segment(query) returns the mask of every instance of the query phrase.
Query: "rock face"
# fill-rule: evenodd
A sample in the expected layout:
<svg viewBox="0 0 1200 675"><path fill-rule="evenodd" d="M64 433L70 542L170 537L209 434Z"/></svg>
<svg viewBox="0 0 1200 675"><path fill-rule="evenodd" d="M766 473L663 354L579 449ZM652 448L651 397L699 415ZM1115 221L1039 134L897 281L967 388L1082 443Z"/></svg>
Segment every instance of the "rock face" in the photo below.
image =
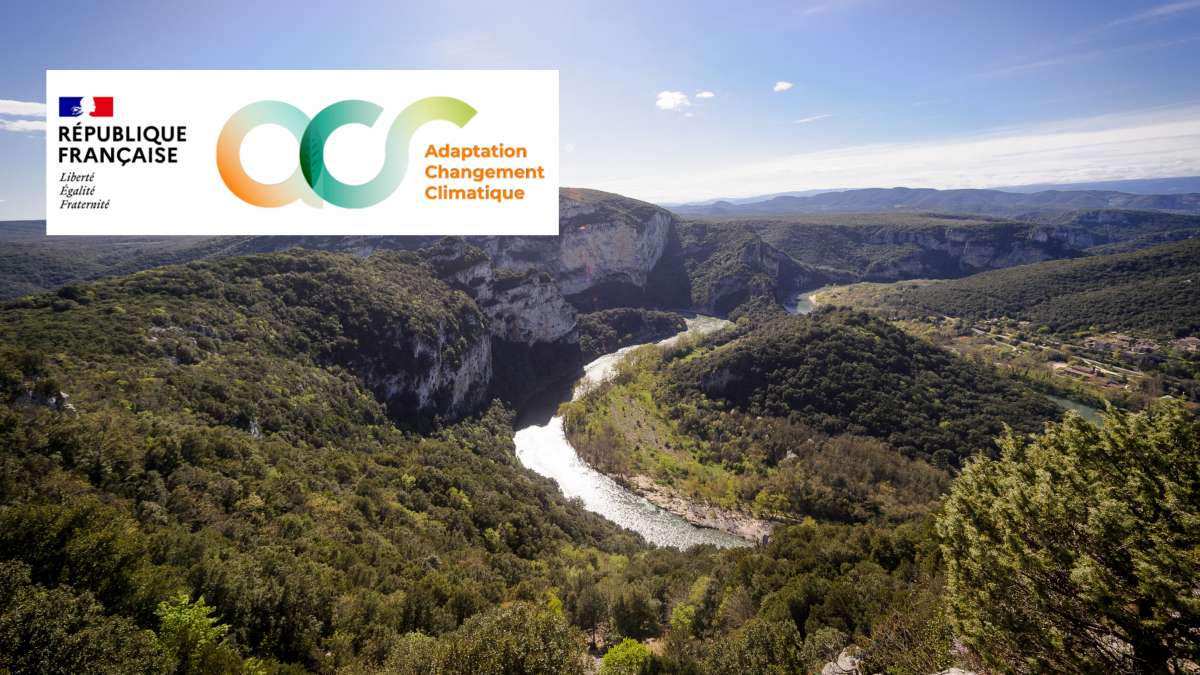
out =
<svg viewBox="0 0 1200 675"><path fill-rule="evenodd" d="M849 647L840 653L835 661L827 662L820 671L820 675L863 675L860 665L860 659L855 656Z"/></svg>
<svg viewBox="0 0 1200 675"><path fill-rule="evenodd" d="M675 221L670 212L650 204L607 193L592 190L565 188L560 191L560 237L492 237L471 239L487 253L496 267L515 271L538 270L546 272L554 279L562 293L577 306L596 309L623 304L622 298L644 292L649 274L661 257L671 228Z"/></svg>
<svg viewBox="0 0 1200 675"><path fill-rule="evenodd" d="M301 250L277 255L224 261L214 266L214 272L230 279L230 286L261 284L285 299L278 311L281 323L300 326L310 344L322 345L318 359L346 368L362 382L399 422L419 426L435 417L455 419L471 413L486 403L493 376L492 345L486 317L468 297L433 276L430 269L410 253L386 252L361 260ZM241 272L242 267L252 268L252 273Z"/></svg>
<svg viewBox="0 0 1200 675"><path fill-rule="evenodd" d="M879 224L856 224L813 222L775 222L745 224L764 240L792 258L826 273L839 273L868 281L893 281L912 278L953 278L1004 267L1084 255L1084 250L1097 241L1085 228L1063 225L1007 221L984 221L930 215L927 222L889 224L884 216L865 216L864 220L881 219Z"/></svg>
<svg viewBox="0 0 1200 675"><path fill-rule="evenodd" d="M417 338L402 333L384 334L377 348L381 351L390 351L406 362L411 361L417 367L401 369L390 367L389 360L356 362L354 369L369 389L385 403L390 415L401 419L413 416L438 415L455 420L484 406L492 379L492 345L484 330L483 322L477 317L466 319L467 326L445 327L433 340Z"/></svg>
<svg viewBox="0 0 1200 675"><path fill-rule="evenodd" d="M518 406L527 397L556 380L569 376L582 365L575 308L567 302L549 273L535 268L517 269L497 269L492 260L480 249L460 239L447 239L419 252L432 266L438 277L470 296L486 317L490 336L492 372L491 394Z"/></svg>
<svg viewBox="0 0 1200 675"><path fill-rule="evenodd" d="M661 257L675 219L668 211L646 203L603 192L566 188L560 191L560 237L480 237L441 239L430 237L256 237L242 245L243 252L278 251L296 247L338 251L371 258L387 250L402 249L431 266L437 277L469 296L486 318L486 329L490 335L491 393L514 403L550 381L573 374L582 364L576 326L576 308L642 304L628 300L644 295L649 274ZM384 390L410 389L411 383L384 383ZM469 352L471 363L484 359L484 353ZM419 396L441 397L433 389ZM460 393L464 401L475 394ZM421 354L436 365L430 354Z"/></svg>
<svg viewBox="0 0 1200 675"><path fill-rule="evenodd" d="M925 276L948 277L964 276L983 271L1081 255L1082 249L1093 245L1092 238L1084 231L1072 228L1015 224L1000 224L987 228L940 228L924 231L888 230L877 232L865 239L865 245L895 247L900 253L894 257L873 265L866 270L864 277L869 280L890 281Z"/></svg>
<svg viewBox="0 0 1200 675"><path fill-rule="evenodd" d="M644 289L649 274L661 257L670 231L676 220L670 212L657 206L611 193L579 188L561 188L560 194L559 236L484 236L467 238L467 242L482 250L497 271L541 271L550 275L564 297L571 298L597 289L616 288L640 292ZM242 244L239 250L245 252L280 251L295 247L346 252L365 258L377 251L393 249L416 250L434 246L441 238L428 236L342 237L329 236L301 237L254 237Z"/></svg>
<svg viewBox="0 0 1200 675"><path fill-rule="evenodd" d="M497 270L492 261L480 250L461 240L447 239L421 252L430 261L439 277L470 295L487 317L489 332L498 339L527 345L562 341L575 342L576 312L565 299L555 282L547 273L532 269L519 271L503 269Z"/></svg>
<svg viewBox="0 0 1200 675"><path fill-rule="evenodd" d="M483 252L456 270L443 264L442 278L456 282L471 293L489 317L492 332L502 339L530 344L557 340L571 333L575 318L563 301L591 309L632 304L625 298L644 294L650 274L660 260L676 220L669 210L614 194L578 188L560 189L560 237L509 236L469 237L466 242ZM437 237L357 237L256 237L241 245L240 252L280 251L296 247L347 252L363 258L388 249L439 250L449 262L466 249L447 250Z"/></svg>
<svg viewBox="0 0 1200 675"><path fill-rule="evenodd" d="M674 306L690 307L706 313L725 315L740 305L757 296L774 297L781 300L791 292L849 279L850 275L819 269L800 262L767 241L745 224L688 222L677 226L661 261L652 276L655 291L679 294L684 299ZM671 285L681 282L686 286L677 290Z"/></svg>

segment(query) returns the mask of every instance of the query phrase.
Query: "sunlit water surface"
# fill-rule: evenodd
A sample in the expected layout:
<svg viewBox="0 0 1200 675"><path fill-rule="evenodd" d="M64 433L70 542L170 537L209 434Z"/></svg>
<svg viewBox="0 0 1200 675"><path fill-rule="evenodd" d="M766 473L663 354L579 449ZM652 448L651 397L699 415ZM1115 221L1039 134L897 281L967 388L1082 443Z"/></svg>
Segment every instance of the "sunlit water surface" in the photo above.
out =
<svg viewBox="0 0 1200 675"><path fill-rule="evenodd" d="M607 476L592 468L581 459L565 437L562 416L554 415L543 423L530 423L517 431L514 437L517 457L524 466L555 481L565 496L580 499L585 508L640 534L650 543L683 549L700 544L711 544L721 547L748 546L749 542L736 536L714 529L698 527L626 489ZM583 375L571 389L572 398L581 395L588 387L612 377L621 358L637 346L631 346L599 358L585 366ZM711 317L698 316L687 319L687 330L657 344L668 345L684 336L711 332L726 326L729 322ZM542 402L556 407L561 400Z"/></svg>

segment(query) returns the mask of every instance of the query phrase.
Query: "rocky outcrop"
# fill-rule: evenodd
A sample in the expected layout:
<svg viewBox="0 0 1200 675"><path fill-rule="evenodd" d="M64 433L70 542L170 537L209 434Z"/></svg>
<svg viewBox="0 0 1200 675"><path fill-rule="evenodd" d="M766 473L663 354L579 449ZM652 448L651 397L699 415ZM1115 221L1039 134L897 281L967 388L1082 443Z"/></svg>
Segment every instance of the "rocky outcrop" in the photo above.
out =
<svg viewBox="0 0 1200 675"><path fill-rule="evenodd" d="M467 242L483 250L496 270L545 272L554 280L562 294L569 298L605 288L640 292L645 288L648 276L662 254L675 218L669 211L648 203L610 193L580 188L561 188L560 194L559 236L478 236L466 238ZM278 251L296 247L346 252L363 258L381 250L397 249L418 250L435 245L440 238L427 236L341 237L330 236L300 237L253 237L241 244L239 250L246 252Z"/></svg>
<svg viewBox="0 0 1200 675"><path fill-rule="evenodd" d="M436 418L453 420L472 413L486 404L493 377L492 346L486 317L466 295L435 277L415 254L387 251L363 260L308 251L295 252L218 262L211 269L225 279L231 294L245 294L261 286L283 301L270 309L281 325L293 326L304 335L293 340L310 345L319 361L343 367L356 376L386 408L390 417L403 424L421 428Z"/></svg>
<svg viewBox="0 0 1200 675"><path fill-rule="evenodd" d="M1099 240L1085 229L1073 226L1010 221L975 220L941 216L920 217L917 222L889 224L885 216L864 216L865 223L773 222L745 224L764 240L792 258L828 274L840 274L868 281L892 281L914 278L954 278L1005 267L1080 256ZM870 222L877 217L881 220L878 224Z"/></svg>
<svg viewBox="0 0 1200 675"><path fill-rule="evenodd" d="M690 222L679 225L676 230L677 237L670 241L667 250L654 274L656 288L669 288L673 280L682 279L686 286L682 293L686 298L686 305L704 313L727 315L736 308L757 297L773 298L780 301L795 291L847 280L851 275L817 268L800 262L759 236L752 228L740 223L708 223ZM662 274L662 270L672 270L672 274Z"/></svg>
<svg viewBox="0 0 1200 675"><path fill-rule="evenodd" d="M650 204L612 194L592 190L565 188L560 191L560 237L488 237L470 239L487 253L496 267L516 271L538 270L548 273L556 282L561 292L577 306L593 309L629 304L628 298L644 294L648 276L662 255L674 218L670 212Z"/></svg>
<svg viewBox="0 0 1200 675"><path fill-rule="evenodd" d="M564 297L549 273L536 268L514 269L498 268L482 250L461 239L446 239L420 252L421 257L430 263L440 278L469 295L487 318L487 327L491 336L492 378L491 394L518 406L529 396L553 382L573 374L582 364L575 309Z"/></svg>
<svg viewBox="0 0 1200 675"><path fill-rule="evenodd" d="M863 276L869 280L888 281L920 277L957 277L994 269L1082 255L1082 250L1093 244L1086 232L1071 228L1013 223L998 223L985 226L921 228L882 228L862 238L861 246L888 247L894 252L868 267Z"/></svg>
<svg viewBox="0 0 1200 675"><path fill-rule="evenodd" d="M851 647L841 651L838 656L834 661L827 662L820 670L820 675L864 675L861 666L861 660L856 656L857 652L856 648Z"/></svg>
<svg viewBox="0 0 1200 675"><path fill-rule="evenodd" d="M661 484L645 474L621 477L622 482L626 483L640 495L652 503L669 512L679 516L696 526L719 530L755 543L767 543L777 523L757 518L740 510L727 509L713 504L697 502L682 495L672 488Z"/></svg>
<svg viewBox="0 0 1200 675"><path fill-rule="evenodd" d="M467 331L462 331L463 325L438 331L433 340L402 333L384 334L377 350L394 352L401 360L415 364L416 368L394 368L390 365L393 359L365 360L357 364L356 372L371 391L385 403L390 415L399 419L437 415L453 420L478 410L486 401L492 378L492 345L483 329L482 322L467 318Z"/></svg>
<svg viewBox="0 0 1200 675"><path fill-rule="evenodd" d="M447 239L421 252L433 266L439 277L470 295L487 317L489 332L498 339L527 345L562 341L575 342L576 312L564 298L558 286L548 274L534 269L519 270L497 269L485 253L462 240Z"/></svg>
<svg viewBox="0 0 1200 675"><path fill-rule="evenodd" d="M530 344L557 340L568 333L575 321L558 297L591 310L614 306L644 304L648 281L671 236L675 218L667 209L610 193L566 187L559 191L559 237L469 237L465 240L483 253L450 275L474 296L489 317L493 330L501 339ZM385 250L431 250L444 245L434 237L255 237L240 246L243 252L282 251L293 247L348 252L363 258ZM523 316L522 305L533 312Z"/></svg>

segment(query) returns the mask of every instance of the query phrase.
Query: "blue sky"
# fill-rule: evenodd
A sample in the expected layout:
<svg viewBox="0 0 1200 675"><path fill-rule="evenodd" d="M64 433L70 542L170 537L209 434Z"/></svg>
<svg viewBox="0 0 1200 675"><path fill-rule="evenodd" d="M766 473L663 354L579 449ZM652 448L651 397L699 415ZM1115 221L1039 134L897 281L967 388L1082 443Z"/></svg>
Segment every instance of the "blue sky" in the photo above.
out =
<svg viewBox="0 0 1200 675"><path fill-rule="evenodd" d="M298 3L14 3L0 25L0 219L42 217L44 136L36 130L46 68L559 68L563 184L607 189L650 200L673 201L818 188L879 186L978 187L1011 184L1200 174L1200 0L1157 2L1021 2L834 0L787 2L607 2L324 3L307 8Z"/></svg>

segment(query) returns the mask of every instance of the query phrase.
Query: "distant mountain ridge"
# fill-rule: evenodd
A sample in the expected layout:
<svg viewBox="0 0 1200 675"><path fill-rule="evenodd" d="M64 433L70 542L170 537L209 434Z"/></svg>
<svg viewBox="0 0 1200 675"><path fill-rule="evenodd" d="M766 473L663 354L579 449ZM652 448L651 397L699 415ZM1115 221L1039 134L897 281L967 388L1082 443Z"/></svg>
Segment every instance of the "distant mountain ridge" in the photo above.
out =
<svg viewBox="0 0 1200 675"><path fill-rule="evenodd" d="M711 204L679 206L672 209L679 215L707 217L773 215L832 212L925 211L947 213L966 213L1010 217L1017 217L1032 211L1112 208L1200 213L1200 193L1146 195L1102 190L1049 190L1031 193L1008 192L1000 190L972 189L940 190L928 188L870 188L823 193L806 197L780 196L756 202L736 204L726 201Z"/></svg>
<svg viewBox="0 0 1200 675"><path fill-rule="evenodd" d="M1176 177L1141 179L1130 179L1075 183L1044 183L994 187L996 189L1008 192L1031 193L1052 190L1070 191L1089 190L1101 190L1150 195L1193 193L1200 192L1200 176L1180 176Z"/></svg>

